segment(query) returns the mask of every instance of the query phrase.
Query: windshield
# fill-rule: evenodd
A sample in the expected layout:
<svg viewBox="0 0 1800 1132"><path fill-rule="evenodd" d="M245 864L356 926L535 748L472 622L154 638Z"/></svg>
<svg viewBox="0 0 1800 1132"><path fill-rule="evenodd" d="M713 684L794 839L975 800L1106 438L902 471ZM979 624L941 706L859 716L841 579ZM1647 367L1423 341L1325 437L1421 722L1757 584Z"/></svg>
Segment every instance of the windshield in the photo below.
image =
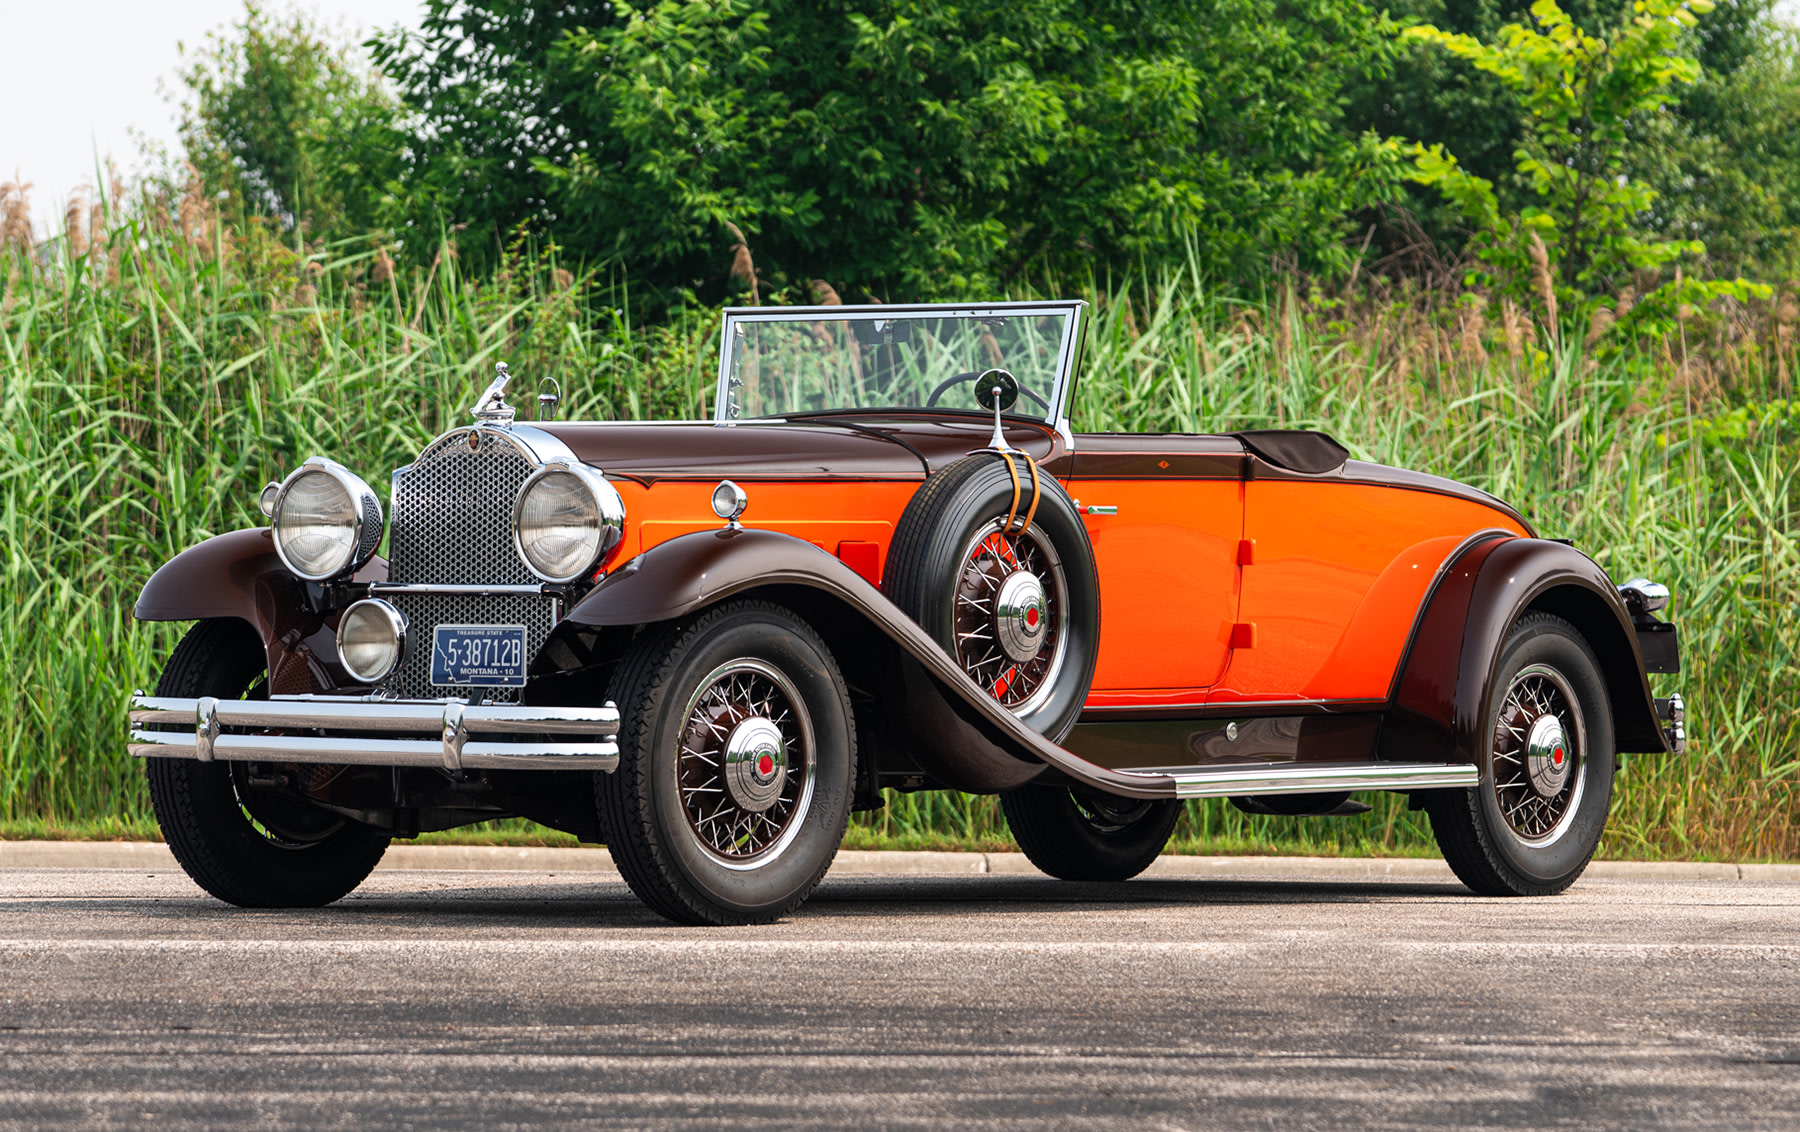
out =
<svg viewBox="0 0 1800 1132"><path fill-rule="evenodd" d="M850 409L937 408L979 411L973 379L989 369L1007 369L1018 381L1021 394L1009 413L1052 421L1068 363L1076 303L1054 306L1021 304L970 308L840 308L823 315L818 307L789 313L733 312L726 321L718 418L724 420Z"/></svg>

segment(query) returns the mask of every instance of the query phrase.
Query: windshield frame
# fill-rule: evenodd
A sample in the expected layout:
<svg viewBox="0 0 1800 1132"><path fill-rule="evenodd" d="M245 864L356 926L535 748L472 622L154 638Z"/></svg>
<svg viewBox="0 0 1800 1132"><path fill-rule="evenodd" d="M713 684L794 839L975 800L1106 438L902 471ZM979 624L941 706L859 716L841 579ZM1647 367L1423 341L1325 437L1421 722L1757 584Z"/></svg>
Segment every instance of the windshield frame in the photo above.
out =
<svg viewBox="0 0 1800 1132"><path fill-rule="evenodd" d="M1071 393L1081 340L1082 318L1087 303L1083 299L969 304L856 305L725 308L721 334L713 417L715 425L728 426L752 421L764 424L781 422L782 416L728 417L731 347L736 328L745 324L763 322L798 322L820 319L852 321L910 317L965 318L996 315L1024 317L1034 315L1064 315L1064 331L1056 365L1056 376L1051 390L1046 396L1050 406L1041 413L1008 411L1005 415L1047 424L1068 438L1067 405ZM846 406L840 408L814 411L846 414L904 411L941 411L948 415L969 416L968 409L928 410Z"/></svg>

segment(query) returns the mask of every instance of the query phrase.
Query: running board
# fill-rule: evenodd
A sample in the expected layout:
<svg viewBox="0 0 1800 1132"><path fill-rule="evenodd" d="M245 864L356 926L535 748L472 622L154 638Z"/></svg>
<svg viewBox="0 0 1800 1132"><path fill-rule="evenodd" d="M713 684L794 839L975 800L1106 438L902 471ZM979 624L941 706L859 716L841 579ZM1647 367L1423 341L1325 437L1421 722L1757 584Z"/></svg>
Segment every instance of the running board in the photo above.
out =
<svg viewBox="0 0 1800 1132"><path fill-rule="evenodd" d="M1119 772L1153 781L1173 782L1176 798L1195 798L1354 791L1379 789L1396 790L1475 787L1479 780L1479 769L1472 764L1363 762L1330 764L1285 762L1194 767L1152 767L1123 770Z"/></svg>

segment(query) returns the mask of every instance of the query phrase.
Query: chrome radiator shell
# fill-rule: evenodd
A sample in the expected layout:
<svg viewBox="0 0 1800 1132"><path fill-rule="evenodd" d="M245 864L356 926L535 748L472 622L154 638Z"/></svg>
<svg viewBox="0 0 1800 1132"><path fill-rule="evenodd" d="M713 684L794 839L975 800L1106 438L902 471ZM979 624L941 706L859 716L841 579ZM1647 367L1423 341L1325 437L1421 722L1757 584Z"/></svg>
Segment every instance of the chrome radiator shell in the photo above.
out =
<svg viewBox="0 0 1800 1132"><path fill-rule="evenodd" d="M513 506L521 486L551 452L539 452L545 443L561 448L553 439L534 430L481 425L453 430L431 442L411 465L395 471L390 512L389 583L397 589L382 594L408 619L408 651L392 674L378 686L386 693L406 699L456 697L502 704L520 702L520 689L430 683L434 629L443 624L524 625L528 658L542 648L560 612L556 597L542 592L493 594L408 593L404 586L496 586L542 591L540 584L515 551L512 528Z"/></svg>

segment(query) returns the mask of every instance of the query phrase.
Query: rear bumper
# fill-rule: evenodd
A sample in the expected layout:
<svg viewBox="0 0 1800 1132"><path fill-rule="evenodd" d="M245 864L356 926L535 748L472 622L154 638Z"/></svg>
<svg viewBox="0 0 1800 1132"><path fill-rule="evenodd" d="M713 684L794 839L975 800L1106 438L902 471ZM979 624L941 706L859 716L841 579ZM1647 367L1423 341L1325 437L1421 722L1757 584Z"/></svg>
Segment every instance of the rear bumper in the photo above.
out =
<svg viewBox="0 0 1800 1132"><path fill-rule="evenodd" d="M516 705L470 705L463 701L390 700L311 696L252 700L147 696L141 693L132 698L129 753L133 756L268 762L437 767L453 771L468 769L565 769L613 771L617 764L618 711L613 704L592 708ZM150 729L157 725L181 730Z"/></svg>

